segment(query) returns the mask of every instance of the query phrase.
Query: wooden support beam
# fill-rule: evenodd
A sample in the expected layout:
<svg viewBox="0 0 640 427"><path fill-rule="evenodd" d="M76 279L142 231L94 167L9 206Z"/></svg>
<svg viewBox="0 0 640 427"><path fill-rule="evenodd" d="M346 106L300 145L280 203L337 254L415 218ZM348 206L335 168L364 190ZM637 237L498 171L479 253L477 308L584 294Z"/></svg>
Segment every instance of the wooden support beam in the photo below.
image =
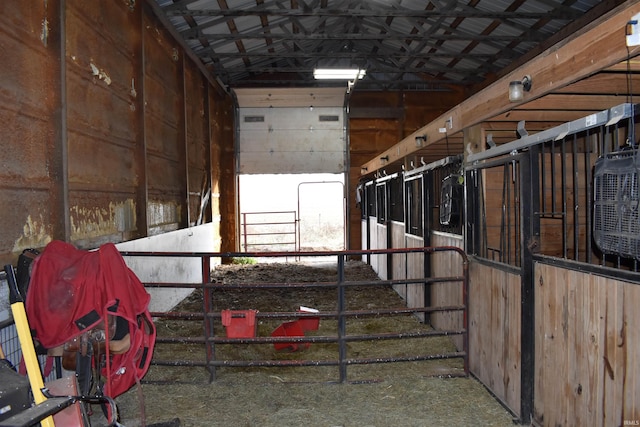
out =
<svg viewBox="0 0 640 427"><path fill-rule="evenodd" d="M535 110L546 110L549 112L566 110L570 111L578 106L584 110L588 110L595 112L610 108L623 103L628 102L628 98L625 94L617 95L590 95L568 94L557 94L553 93L534 100L528 103L526 107ZM550 119L552 113L547 113L548 119Z"/></svg>
<svg viewBox="0 0 640 427"><path fill-rule="evenodd" d="M472 153L477 153L486 150L486 135L485 130L481 125L477 125L472 127L465 129L464 134L464 144L466 148L465 152L465 156Z"/></svg>
<svg viewBox="0 0 640 427"><path fill-rule="evenodd" d="M614 72L603 72L584 79L569 85L556 91L556 93L587 94L611 94L626 95L631 88L634 95L640 94L640 74L627 74L626 65L626 61L620 64L624 69Z"/></svg>
<svg viewBox="0 0 640 427"><path fill-rule="evenodd" d="M632 47L627 50L624 29L630 18L640 12L640 2L628 1L585 27L582 33L558 43L495 82L405 138L368 162L362 165L361 170L371 173L385 166L398 161L416 151L415 136L420 135L427 135L426 145L434 144L444 139L446 134L440 133L439 129L447 127L447 133L452 134L506 112L526 103L533 101L623 61L640 53L640 46ZM518 80L527 74L532 76L533 84L531 91L525 94L525 99L520 103L510 103L507 94L509 81ZM576 102L572 105L566 108L582 108L581 102ZM388 161L384 162L380 159L388 157Z"/></svg>

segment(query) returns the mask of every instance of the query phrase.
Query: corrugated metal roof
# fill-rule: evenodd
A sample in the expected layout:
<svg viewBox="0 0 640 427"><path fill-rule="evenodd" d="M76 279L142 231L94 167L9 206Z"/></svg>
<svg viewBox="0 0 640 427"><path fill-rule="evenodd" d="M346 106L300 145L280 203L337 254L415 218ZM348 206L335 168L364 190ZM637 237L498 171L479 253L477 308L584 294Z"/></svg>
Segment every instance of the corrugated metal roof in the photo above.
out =
<svg viewBox="0 0 640 427"><path fill-rule="evenodd" d="M374 90L418 89L425 88L446 90L452 86L479 87L487 84L528 53L550 46L553 35L574 25L577 29L623 1L602 2L595 0L564 1L556 0L473 0L466 1L430 0L361 1L345 0L292 0L287 2L271 0L157 0L158 7L185 42L225 85L230 87L305 86L335 85L335 82L321 82L313 80L313 69L317 67L346 66L367 68L367 76L356 86Z"/></svg>

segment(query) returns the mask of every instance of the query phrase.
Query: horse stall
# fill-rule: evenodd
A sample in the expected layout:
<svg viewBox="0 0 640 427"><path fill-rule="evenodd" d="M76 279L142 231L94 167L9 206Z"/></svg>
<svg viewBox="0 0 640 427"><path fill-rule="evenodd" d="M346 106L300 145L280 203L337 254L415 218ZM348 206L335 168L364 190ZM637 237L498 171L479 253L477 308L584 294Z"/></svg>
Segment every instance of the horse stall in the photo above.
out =
<svg viewBox="0 0 640 427"><path fill-rule="evenodd" d="M441 160L407 171L377 178L364 184L364 198L362 215L363 229L369 229L369 233L363 235L363 247L371 249L410 248L429 246L462 248L463 201L462 156L450 156ZM437 252L426 258L423 253L399 253L387 255L372 255L370 263L378 274L384 272L386 277L401 280L419 279L425 276L462 275L459 263L453 253ZM408 307L418 307L432 303L439 305L458 305L463 299L461 288L445 283L426 284L419 282L393 286ZM463 322L459 312L435 312L428 315L421 313L417 314L420 320L440 329L459 328ZM462 349L463 343L458 337L454 337L457 348Z"/></svg>
<svg viewBox="0 0 640 427"><path fill-rule="evenodd" d="M638 330L640 295L638 267L639 250L637 138L636 134L637 108L629 103L531 135L468 156L465 160L466 209L466 251L470 257L470 369L496 396L522 420L537 425L629 425L640 421L640 336Z"/></svg>
<svg viewBox="0 0 640 427"><path fill-rule="evenodd" d="M637 114L635 105L625 104L528 136L523 122L519 139L462 157L449 158L390 177L379 177L364 184L368 195L363 214L369 224L368 249L395 247L463 247L469 259L469 370L520 422L538 425L623 425L640 420L640 375L637 367L640 360L640 334L634 325L638 325L640 237L638 178ZM449 253L435 253L423 258L423 254L392 255L391 270L375 269L390 273L390 277L401 278L460 273ZM462 298L459 288L437 283L394 287L409 308L415 303L441 305L454 304ZM460 312L426 314L421 320L440 330L461 325ZM395 197L403 198L404 214L391 217ZM401 195L394 195L393 179L403 180ZM463 343L453 338L458 349Z"/></svg>

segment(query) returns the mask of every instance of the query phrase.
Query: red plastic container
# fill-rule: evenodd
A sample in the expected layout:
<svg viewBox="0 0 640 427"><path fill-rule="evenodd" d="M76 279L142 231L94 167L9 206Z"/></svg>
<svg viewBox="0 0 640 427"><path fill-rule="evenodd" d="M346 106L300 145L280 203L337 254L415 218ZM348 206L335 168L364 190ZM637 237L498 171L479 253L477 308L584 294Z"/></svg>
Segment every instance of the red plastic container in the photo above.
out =
<svg viewBox="0 0 640 427"><path fill-rule="evenodd" d="M257 328L256 318L257 310L222 310L221 314L222 318L222 324L226 327L227 338L251 338L256 336Z"/></svg>
<svg viewBox="0 0 640 427"><path fill-rule="evenodd" d="M286 322L277 327L272 333L271 336L276 337L304 337L304 331L299 320L296 321ZM283 350L287 349L290 351L295 351L310 347L310 343L306 342L279 342L274 344L275 350Z"/></svg>

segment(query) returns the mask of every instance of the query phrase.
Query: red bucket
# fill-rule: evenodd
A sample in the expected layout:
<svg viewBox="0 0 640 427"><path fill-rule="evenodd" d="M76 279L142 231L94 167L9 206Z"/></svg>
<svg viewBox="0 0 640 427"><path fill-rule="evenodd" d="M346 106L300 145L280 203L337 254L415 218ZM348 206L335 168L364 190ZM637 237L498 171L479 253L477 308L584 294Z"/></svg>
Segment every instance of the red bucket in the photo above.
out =
<svg viewBox="0 0 640 427"><path fill-rule="evenodd" d="M305 333L299 320L296 321L286 322L277 327L271 334L272 337L303 337ZM305 349L310 347L310 343L306 342L278 342L273 344L276 350L283 350L287 349L290 351L296 351L305 348Z"/></svg>
<svg viewBox="0 0 640 427"><path fill-rule="evenodd" d="M228 338L251 338L256 336L257 327L256 318L257 310L241 310L237 311L227 310L222 310L221 314L222 318L222 324L225 326Z"/></svg>

